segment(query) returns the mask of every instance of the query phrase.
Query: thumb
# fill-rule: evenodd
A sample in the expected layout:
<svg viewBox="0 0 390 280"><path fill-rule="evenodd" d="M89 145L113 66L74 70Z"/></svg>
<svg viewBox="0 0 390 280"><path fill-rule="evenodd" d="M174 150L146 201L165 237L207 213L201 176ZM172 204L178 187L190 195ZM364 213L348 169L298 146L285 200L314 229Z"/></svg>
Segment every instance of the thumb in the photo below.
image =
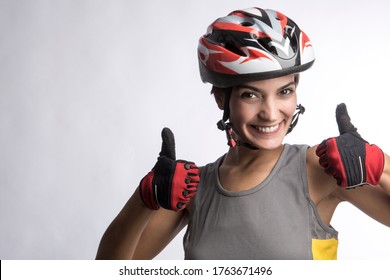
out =
<svg viewBox="0 0 390 280"><path fill-rule="evenodd" d="M341 135L345 133L352 132L357 132L357 130L351 122L345 103L342 103L338 105L336 109L336 119L338 127L340 134Z"/></svg>
<svg viewBox="0 0 390 280"><path fill-rule="evenodd" d="M173 160L176 160L175 147L175 141L174 136L172 132L169 128L165 127L161 132L162 142L161 152L160 152L159 156L165 156Z"/></svg>

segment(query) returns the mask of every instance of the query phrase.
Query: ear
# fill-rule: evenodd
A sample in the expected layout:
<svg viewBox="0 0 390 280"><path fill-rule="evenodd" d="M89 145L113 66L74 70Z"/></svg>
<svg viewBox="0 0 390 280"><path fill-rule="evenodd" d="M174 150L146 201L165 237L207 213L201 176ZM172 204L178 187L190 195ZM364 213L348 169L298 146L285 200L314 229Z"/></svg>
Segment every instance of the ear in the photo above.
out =
<svg viewBox="0 0 390 280"><path fill-rule="evenodd" d="M213 87L212 93L214 94L214 97L219 109L222 110L224 110L224 103L225 97L224 90L221 88Z"/></svg>

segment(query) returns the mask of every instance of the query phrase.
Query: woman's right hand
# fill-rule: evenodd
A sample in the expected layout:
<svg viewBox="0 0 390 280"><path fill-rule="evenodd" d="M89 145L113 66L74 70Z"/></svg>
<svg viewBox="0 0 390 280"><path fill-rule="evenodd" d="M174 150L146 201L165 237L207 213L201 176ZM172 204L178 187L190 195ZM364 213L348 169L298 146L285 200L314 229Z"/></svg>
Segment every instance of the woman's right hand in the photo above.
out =
<svg viewBox="0 0 390 280"><path fill-rule="evenodd" d="M169 128L164 128L161 133L162 137L162 147L157 162L153 168L141 181L139 187L140 195L145 205L152 210L156 210L162 207L169 210L179 211L185 208L192 197L196 194L196 190L200 180L199 173L199 168L192 162L181 160L176 160L174 135Z"/></svg>

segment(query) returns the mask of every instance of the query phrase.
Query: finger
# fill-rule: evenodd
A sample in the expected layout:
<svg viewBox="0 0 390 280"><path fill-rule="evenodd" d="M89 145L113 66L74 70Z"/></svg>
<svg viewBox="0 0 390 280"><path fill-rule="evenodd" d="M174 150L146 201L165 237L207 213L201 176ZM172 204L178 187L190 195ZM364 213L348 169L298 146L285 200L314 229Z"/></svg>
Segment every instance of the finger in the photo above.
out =
<svg viewBox="0 0 390 280"><path fill-rule="evenodd" d="M336 109L336 119L338 127L340 134L341 135L345 133L352 132L357 132L357 130L351 122L345 103L342 103L338 105Z"/></svg>
<svg viewBox="0 0 390 280"><path fill-rule="evenodd" d="M327 168L329 167L329 158L327 156L323 156L319 158L319 163L322 167Z"/></svg>
<svg viewBox="0 0 390 280"><path fill-rule="evenodd" d="M161 156L165 156L173 160L176 160L175 147L175 142L174 135L170 129L166 127L162 130L161 134L162 140L162 146L161 151L159 155Z"/></svg>
<svg viewBox="0 0 390 280"><path fill-rule="evenodd" d="M325 153L326 155L327 147L327 140L323 140L317 147L315 152L318 157L320 157L324 155Z"/></svg>
<svg viewBox="0 0 390 280"><path fill-rule="evenodd" d="M338 176L334 175L333 177L336 179L337 185L341 186L342 183L342 179Z"/></svg>

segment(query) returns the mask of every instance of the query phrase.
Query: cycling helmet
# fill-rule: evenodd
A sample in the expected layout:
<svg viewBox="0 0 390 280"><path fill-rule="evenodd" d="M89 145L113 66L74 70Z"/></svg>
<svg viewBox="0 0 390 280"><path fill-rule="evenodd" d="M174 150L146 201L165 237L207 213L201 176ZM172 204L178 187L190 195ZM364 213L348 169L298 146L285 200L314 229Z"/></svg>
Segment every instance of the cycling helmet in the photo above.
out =
<svg viewBox="0 0 390 280"><path fill-rule="evenodd" d="M315 59L314 52L310 41L306 34L289 18L277 11L253 7L248 9L237 10L224 17L218 19L209 26L206 34L200 38L198 46L198 58L202 82L207 82L217 87L226 88L250 81L274 78L303 71L311 67Z"/></svg>
<svg viewBox="0 0 390 280"><path fill-rule="evenodd" d="M229 118L229 100L232 87L247 82L275 78L304 71L311 67L315 59L313 47L307 35L300 29L296 23L282 13L273 10L254 7L249 9L237 10L224 17L218 19L209 26L206 34L200 38L198 46L198 59L201 78L203 82L211 83L214 87L223 88L226 95L222 120L217 123L219 129L225 131L229 146L234 147L240 144L251 149L258 149L247 143L242 143L233 138L232 124L226 122ZM294 115L287 134L291 132L298 122L299 115L304 113L305 108L299 104Z"/></svg>

